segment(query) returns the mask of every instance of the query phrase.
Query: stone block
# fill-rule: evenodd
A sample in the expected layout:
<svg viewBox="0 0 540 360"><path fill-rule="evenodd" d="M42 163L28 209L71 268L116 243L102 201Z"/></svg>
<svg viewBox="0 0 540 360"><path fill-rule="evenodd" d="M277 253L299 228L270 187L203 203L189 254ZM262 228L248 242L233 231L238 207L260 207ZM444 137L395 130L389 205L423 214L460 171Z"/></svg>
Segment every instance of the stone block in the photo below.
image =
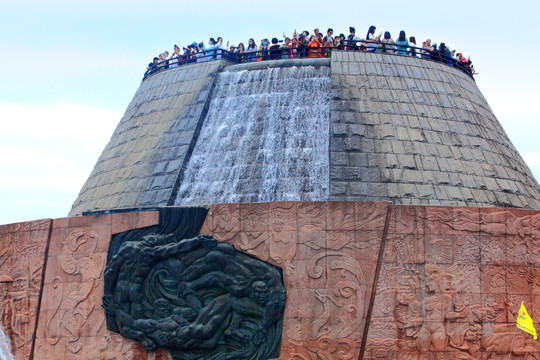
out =
<svg viewBox="0 0 540 360"><path fill-rule="evenodd" d="M398 155L398 160L401 167L405 169L416 169L417 167L413 156L411 155Z"/></svg>
<svg viewBox="0 0 540 360"><path fill-rule="evenodd" d="M330 165L349 165L349 157L347 152L331 152L330 155ZM351 166L356 166L353 164L351 164Z"/></svg>
<svg viewBox="0 0 540 360"><path fill-rule="evenodd" d="M332 134L335 136L346 136L347 134L347 125L343 124L332 124Z"/></svg>

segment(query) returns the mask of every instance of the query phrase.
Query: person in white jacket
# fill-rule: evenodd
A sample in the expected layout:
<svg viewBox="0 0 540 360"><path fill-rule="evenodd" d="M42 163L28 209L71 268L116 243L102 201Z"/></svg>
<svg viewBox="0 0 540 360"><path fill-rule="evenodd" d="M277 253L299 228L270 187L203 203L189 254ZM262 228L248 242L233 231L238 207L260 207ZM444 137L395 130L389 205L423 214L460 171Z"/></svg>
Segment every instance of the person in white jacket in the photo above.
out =
<svg viewBox="0 0 540 360"><path fill-rule="evenodd" d="M215 45L215 48L218 49L216 52L217 55L216 58L219 59L222 57L221 54L222 53L221 50L228 50L229 42L227 42L227 46L223 44L223 39L222 37L218 37L217 42Z"/></svg>
<svg viewBox="0 0 540 360"><path fill-rule="evenodd" d="M216 53L215 48L216 50L216 41L214 38L210 38L209 41L208 46L205 46L204 42L201 42L203 46L202 49L205 52L204 56L203 61L207 61L215 58Z"/></svg>

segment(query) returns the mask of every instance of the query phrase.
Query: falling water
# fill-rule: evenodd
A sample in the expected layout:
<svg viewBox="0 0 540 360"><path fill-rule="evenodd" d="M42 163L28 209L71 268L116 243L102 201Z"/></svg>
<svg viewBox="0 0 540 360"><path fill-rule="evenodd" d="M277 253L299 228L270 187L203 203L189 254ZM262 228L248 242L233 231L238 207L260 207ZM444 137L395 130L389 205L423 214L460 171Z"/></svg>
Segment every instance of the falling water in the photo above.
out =
<svg viewBox="0 0 540 360"><path fill-rule="evenodd" d="M11 352L11 348L9 339L4 332L2 324L0 322L0 360L13 360L14 358Z"/></svg>
<svg viewBox="0 0 540 360"><path fill-rule="evenodd" d="M211 104L198 140L188 165L175 205L188 205L218 203L317 200L328 200L329 158L330 80L328 67L317 68L309 66L283 68L272 68L260 70L223 72L219 75Z"/></svg>

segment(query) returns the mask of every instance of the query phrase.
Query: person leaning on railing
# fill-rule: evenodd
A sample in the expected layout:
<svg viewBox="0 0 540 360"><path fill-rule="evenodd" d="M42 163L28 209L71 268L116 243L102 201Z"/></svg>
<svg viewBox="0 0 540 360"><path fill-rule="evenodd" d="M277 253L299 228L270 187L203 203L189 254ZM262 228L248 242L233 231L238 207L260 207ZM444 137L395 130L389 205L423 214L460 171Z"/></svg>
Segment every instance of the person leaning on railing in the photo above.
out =
<svg viewBox="0 0 540 360"><path fill-rule="evenodd" d="M290 49L290 58L297 58L299 57L298 44L298 39L294 37L292 38Z"/></svg>
<svg viewBox="0 0 540 360"><path fill-rule="evenodd" d="M291 39L288 37L286 37L283 44L280 46L281 52L281 59L287 59L292 58L291 47L292 46Z"/></svg>
<svg viewBox="0 0 540 360"><path fill-rule="evenodd" d="M399 36L396 41L396 43L398 51L398 55L400 55L405 56L409 54L408 48L410 47L409 41L408 41L404 30L400 30Z"/></svg>
<svg viewBox="0 0 540 360"><path fill-rule="evenodd" d="M347 50L358 50L357 42L361 41L361 38L357 36L356 35L356 31L354 27L349 27L350 34L349 35L347 38L348 39L348 43Z"/></svg>
<svg viewBox="0 0 540 360"><path fill-rule="evenodd" d="M246 56L243 55L245 51L245 48L243 43L239 43L238 47L234 50L234 52L242 63L247 61L247 60Z"/></svg>
<svg viewBox="0 0 540 360"><path fill-rule="evenodd" d="M170 66L171 68L178 67L180 64L180 57L182 56L180 53L180 48L175 43L174 48L174 52L171 54L170 59Z"/></svg>
<svg viewBox="0 0 540 360"><path fill-rule="evenodd" d="M414 36L411 36L409 39L410 48L409 50L409 54L410 56L417 57L417 53L415 48L417 47L416 40Z"/></svg>
<svg viewBox="0 0 540 360"><path fill-rule="evenodd" d="M250 38L248 42L248 46L245 52L248 53L247 61L249 62L253 62L257 60L257 53L256 55L257 50L257 46L253 38Z"/></svg>
<svg viewBox="0 0 540 360"><path fill-rule="evenodd" d="M273 39L272 37L272 44L269 49L269 55L271 60L276 60L281 59L282 52L281 47L278 43L278 39L274 37Z"/></svg>
<svg viewBox="0 0 540 360"><path fill-rule="evenodd" d="M379 46L380 39L382 34L380 34L377 36L375 36L376 27L373 25L371 25L368 30L366 37L363 41L367 42L367 47L366 51L375 51Z"/></svg>
<svg viewBox="0 0 540 360"><path fill-rule="evenodd" d="M210 38L207 46L205 46L204 42L201 42L202 46L202 49L205 53L204 60L202 61L210 60L215 58L216 48L216 41L214 38Z"/></svg>
<svg viewBox="0 0 540 360"><path fill-rule="evenodd" d="M391 54L395 53L394 52L394 45L395 43L391 36L390 32L386 31L384 34L384 39L380 42L382 42L382 52L387 52Z"/></svg>
<svg viewBox="0 0 540 360"><path fill-rule="evenodd" d="M321 57L320 51L321 43L320 43L315 35L312 35L308 44L309 49L310 48L308 57Z"/></svg>
<svg viewBox="0 0 540 360"><path fill-rule="evenodd" d="M262 40L261 41L261 45L260 45L258 50L259 54L259 58L257 58L257 61L266 60L268 60L269 51L269 47L270 47L268 39L264 39Z"/></svg>

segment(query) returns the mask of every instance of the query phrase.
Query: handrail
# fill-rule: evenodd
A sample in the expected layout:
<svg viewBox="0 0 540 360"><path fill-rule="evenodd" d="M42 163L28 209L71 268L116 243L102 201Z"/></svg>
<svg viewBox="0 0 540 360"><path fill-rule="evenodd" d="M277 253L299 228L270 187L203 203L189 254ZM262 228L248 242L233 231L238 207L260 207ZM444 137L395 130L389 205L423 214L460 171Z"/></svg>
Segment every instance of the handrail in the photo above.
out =
<svg viewBox="0 0 540 360"><path fill-rule="evenodd" d="M270 49L239 53L221 49L215 49L207 50L194 54L182 55L156 63L155 65L146 70L142 82L150 76L156 73L173 68L189 64L202 62L219 59L223 59L235 63L242 63L271 60L306 58L331 57L333 50L379 53L387 55L416 57L425 60L438 62L456 68L465 73L474 79L472 72L466 64L461 61L436 51L430 51L424 48L372 41L360 40L345 40L337 47L311 47L303 46L295 48L290 48Z"/></svg>

